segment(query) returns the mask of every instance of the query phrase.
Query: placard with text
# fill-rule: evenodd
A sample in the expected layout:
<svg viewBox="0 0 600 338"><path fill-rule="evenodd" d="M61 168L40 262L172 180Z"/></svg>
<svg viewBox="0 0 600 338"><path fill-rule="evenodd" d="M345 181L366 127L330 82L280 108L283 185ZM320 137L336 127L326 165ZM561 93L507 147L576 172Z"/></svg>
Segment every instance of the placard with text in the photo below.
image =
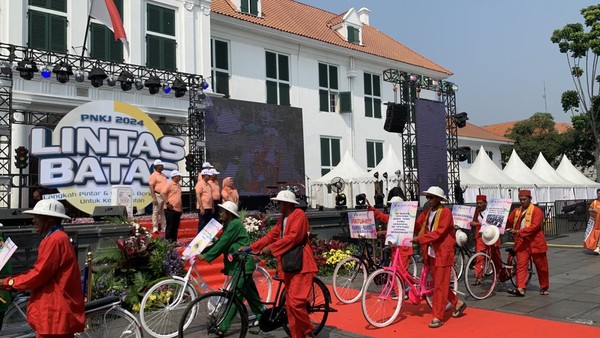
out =
<svg viewBox="0 0 600 338"><path fill-rule="evenodd" d="M486 212L487 210L487 214L485 215L483 224L482 224L480 232L483 232L487 226L496 226L500 230L500 234L504 234L505 229L512 202L510 199L493 199L488 202Z"/></svg>
<svg viewBox="0 0 600 338"><path fill-rule="evenodd" d="M464 229L471 230L471 222L472 222L476 207L472 206L458 205L454 205L452 209L452 214L455 226L459 228Z"/></svg>
<svg viewBox="0 0 600 338"><path fill-rule="evenodd" d="M349 227L351 238L359 238L376 239L376 230L374 214L372 211L359 211L355 212L348 212Z"/></svg>
<svg viewBox="0 0 600 338"><path fill-rule="evenodd" d="M393 202L390 208L389 221L388 220L387 231L385 241L386 245L390 243L400 246L412 247L412 242L418 206L418 201L406 201L404 202Z"/></svg>

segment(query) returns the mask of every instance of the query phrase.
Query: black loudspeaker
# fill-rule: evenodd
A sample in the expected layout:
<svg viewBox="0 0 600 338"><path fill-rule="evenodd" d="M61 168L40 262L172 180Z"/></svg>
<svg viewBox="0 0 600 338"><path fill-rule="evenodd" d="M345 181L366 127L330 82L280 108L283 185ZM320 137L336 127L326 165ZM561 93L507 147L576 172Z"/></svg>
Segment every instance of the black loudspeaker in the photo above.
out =
<svg viewBox="0 0 600 338"><path fill-rule="evenodd" d="M25 214L21 213L26 210L31 210L29 209L0 209L0 222L5 226L17 226L32 225L32 215Z"/></svg>
<svg viewBox="0 0 600 338"><path fill-rule="evenodd" d="M94 221L101 221L108 217L124 217L126 220L128 216L126 208L125 206L96 206L93 211L92 218L93 216Z"/></svg>
<svg viewBox="0 0 600 338"><path fill-rule="evenodd" d="M386 115L386 119L384 125L384 130L390 132L401 133L404 131L405 127L408 117L409 109L408 105L402 104L393 103L389 102L387 106Z"/></svg>

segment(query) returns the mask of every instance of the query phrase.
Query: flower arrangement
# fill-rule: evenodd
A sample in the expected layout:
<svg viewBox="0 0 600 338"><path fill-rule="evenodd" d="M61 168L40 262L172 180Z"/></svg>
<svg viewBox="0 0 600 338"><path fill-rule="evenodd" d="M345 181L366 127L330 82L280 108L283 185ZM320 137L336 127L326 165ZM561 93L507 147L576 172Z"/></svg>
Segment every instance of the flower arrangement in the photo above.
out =
<svg viewBox="0 0 600 338"><path fill-rule="evenodd" d="M346 257L352 255L353 251L353 247L348 245L349 244L338 240L333 240L327 241L318 239L316 235L310 234L310 244L313 251L316 263L319 268L319 275L324 276L331 276L337 263Z"/></svg>
<svg viewBox="0 0 600 338"><path fill-rule="evenodd" d="M127 238L117 240L117 246L122 253L126 260L134 264L144 263L149 257L150 253L149 246L151 237L147 230L135 222L128 222L131 228Z"/></svg>

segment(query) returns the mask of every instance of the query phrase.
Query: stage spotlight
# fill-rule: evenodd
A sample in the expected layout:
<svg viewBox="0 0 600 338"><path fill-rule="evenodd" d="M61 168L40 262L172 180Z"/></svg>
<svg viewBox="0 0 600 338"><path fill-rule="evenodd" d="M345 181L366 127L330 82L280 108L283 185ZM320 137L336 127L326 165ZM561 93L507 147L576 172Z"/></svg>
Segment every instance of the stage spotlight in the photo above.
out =
<svg viewBox="0 0 600 338"><path fill-rule="evenodd" d="M173 83L172 88L175 92L175 97L178 98L183 97L185 94L187 90L187 86L185 82L178 77L175 80Z"/></svg>
<svg viewBox="0 0 600 338"><path fill-rule="evenodd" d="M98 67L94 67L91 71L88 76L88 79L91 81L91 85L96 88L101 87L103 84L103 80L107 78L107 76L104 70Z"/></svg>
<svg viewBox="0 0 600 338"><path fill-rule="evenodd" d="M160 79L157 75L152 75L146 80L144 85L149 89L149 93L153 95L158 93L161 87Z"/></svg>
<svg viewBox="0 0 600 338"><path fill-rule="evenodd" d="M51 74L51 67L49 65L45 65L42 69L41 72L41 76L44 78L50 78Z"/></svg>
<svg viewBox="0 0 600 338"><path fill-rule="evenodd" d="M457 150L457 158L459 162L462 162L467 160L469 156L471 149L470 147L465 146L463 147L459 147Z"/></svg>
<svg viewBox="0 0 600 338"><path fill-rule="evenodd" d="M70 75L73 75L72 68L71 66L63 61L62 60L59 64L55 65L52 72L57 75L56 76L58 82L63 83L63 84L68 82L69 80Z"/></svg>
<svg viewBox="0 0 600 338"><path fill-rule="evenodd" d="M80 83L84 81L85 81L85 74L81 69L77 69L75 73L74 72L75 81Z"/></svg>
<svg viewBox="0 0 600 338"><path fill-rule="evenodd" d="M367 208L366 203L366 194L362 193L355 196L355 208L358 209L365 209Z"/></svg>
<svg viewBox="0 0 600 338"><path fill-rule="evenodd" d="M372 175L378 180L379 178L379 174L380 173L376 172Z"/></svg>
<svg viewBox="0 0 600 338"><path fill-rule="evenodd" d="M340 193L336 195L335 200L335 208L339 210L342 209L346 209L347 207L347 201L346 196L344 193Z"/></svg>
<svg viewBox="0 0 600 338"><path fill-rule="evenodd" d="M171 92L171 88L168 83L165 83L163 86L163 91L165 94L169 94Z"/></svg>
<svg viewBox="0 0 600 338"><path fill-rule="evenodd" d="M203 77L202 80L200 84L200 87L204 90L208 89L209 85Z"/></svg>
<svg viewBox="0 0 600 338"><path fill-rule="evenodd" d="M116 80L113 74L112 74L108 76L107 80L107 84L108 86L113 87L116 85Z"/></svg>
<svg viewBox="0 0 600 338"><path fill-rule="evenodd" d="M12 72L12 62L7 60L6 61L2 61L0 64L0 73L7 75L11 74Z"/></svg>
<svg viewBox="0 0 600 338"><path fill-rule="evenodd" d="M375 196L374 194L374 199L375 203L374 207L377 208L382 208L385 206L384 203L384 195L382 194L376 194Z"/></svg>
<svg viewBox="0 0 600 338"><path fill-rule="evenodd" d="M460 112L462 113L455 114L453 117L453 119L455 123L458 128L462 128L466 126L466 121L469 120L468 115L466 112Z"/></svg>
<svg viewBox="0 0 600 338"><path fill-rule="evenodd" d="M30 80L32 79L35 72L39 72L36 64L32 59L26 58L24 59L18 63L17 69L20 73L20 77L26 80Z"/></svg>
<svg viewBox="0 0 600 338"><path fill-rule="evenodd" d="M396 175L399 180L401 175L401 170L396 170L395 172L395 176Z"/></svg>
<svg viewBox="0 0 600 338"><path fill-rule="evenodd" d="M385 172L382 174L383 178L387 180L388 179L388 175L387 172Z"/></svg>
<svg viewBox="0 0 600 338"><path fill-rule="evenodd" d="M128 71L124 70L119 76L117 80L121 82L121 88L123 91L127 91L131 90L135 79L132 73Z"/></svg>
<svg viewBox="0 0 600 338"><path fill-rule="evenodd" d="M136 90L142 90L144 87L144 85L140 79L136 79L134 83Z"/></svg>

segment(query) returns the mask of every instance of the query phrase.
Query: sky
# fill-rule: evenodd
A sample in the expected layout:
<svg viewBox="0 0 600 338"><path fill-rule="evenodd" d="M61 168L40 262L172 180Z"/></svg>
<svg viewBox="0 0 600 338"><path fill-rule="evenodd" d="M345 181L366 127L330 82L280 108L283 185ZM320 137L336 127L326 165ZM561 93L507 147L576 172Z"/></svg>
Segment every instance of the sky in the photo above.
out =
<svg viewBox="0 0 600 338"><path fill-rule="evenodd" d="M458 84L459 90L456 95L457 111L468 113L471 124L484 125L526 119L537 112L548 112L552 114L556 122L570 122L570 113L563 113L560 101L561 93L574 88L566 58L550 40L553 30L562 28L569 23L584 23L580 10L598 2L581 0L504 0L500 1L476 0L298 0L305 3L338 14L345 12L351 8L359 9L366 6L370 11L370 25L454 73L448 80Z"/></svg>

